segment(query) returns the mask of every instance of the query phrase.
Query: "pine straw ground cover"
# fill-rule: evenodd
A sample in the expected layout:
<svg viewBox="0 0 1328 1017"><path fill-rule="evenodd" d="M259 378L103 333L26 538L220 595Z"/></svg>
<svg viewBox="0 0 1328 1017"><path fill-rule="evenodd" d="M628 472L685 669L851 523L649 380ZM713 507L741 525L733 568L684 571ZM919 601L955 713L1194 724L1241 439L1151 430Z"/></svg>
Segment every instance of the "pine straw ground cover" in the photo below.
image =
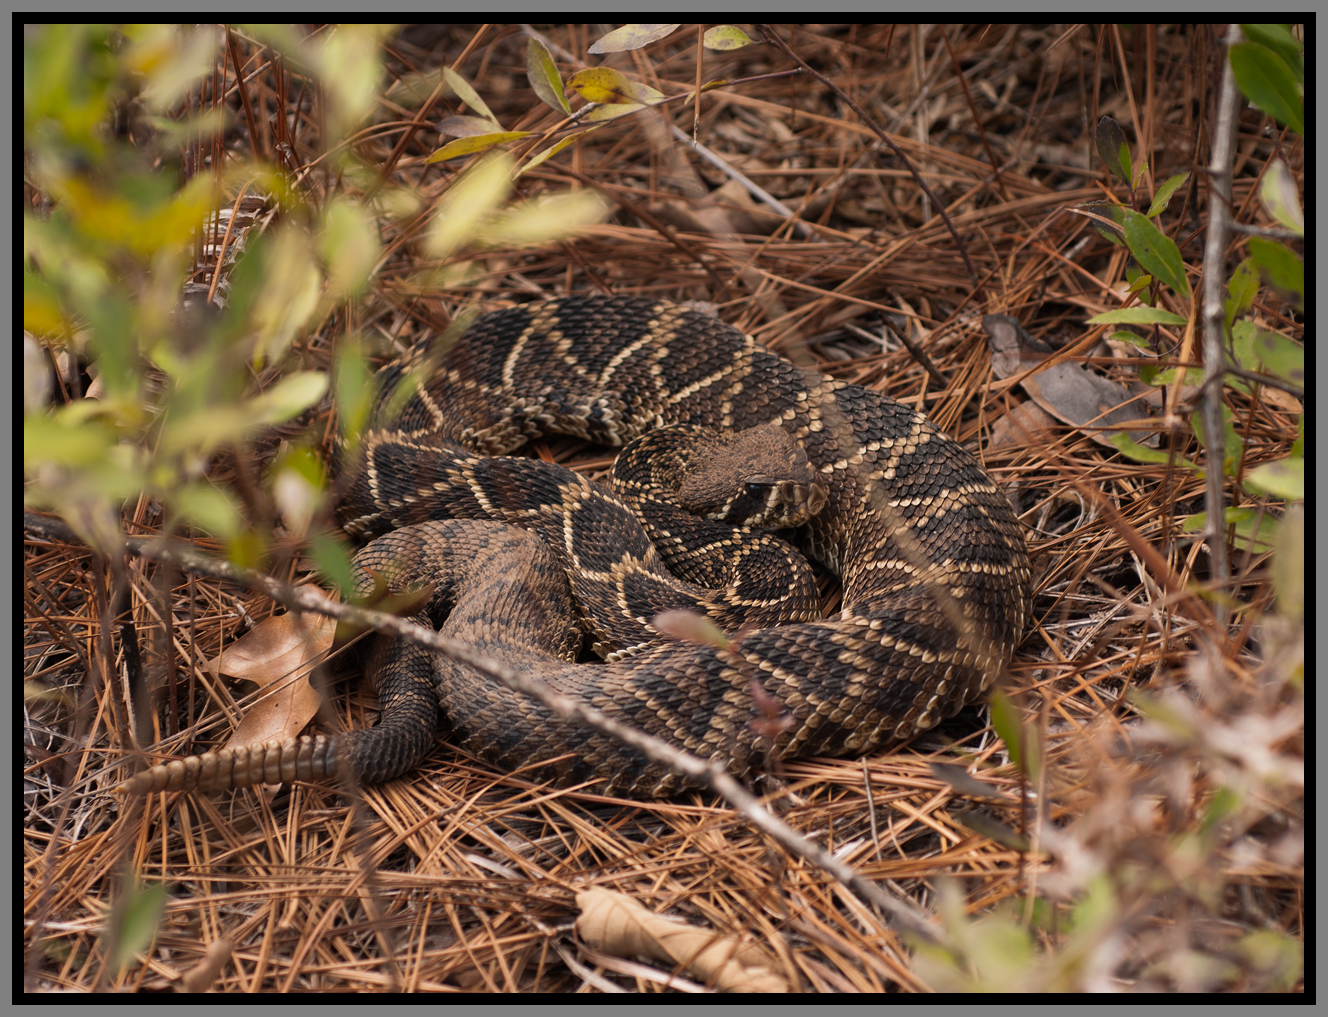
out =
<svg viewBox="0 0 1328 1017"><path fill-rule="evenodd" d="M325 89L246 32L219 33L215 68L191 94L191 106L231 110L223 145L176 146L182 176L265 158L289 170L295 209L371 199L384 254L365 293L326 312L251 383L262 390L293 369L327 371L341 336L359 334L380 360L426 333L447 328L463 308L579 291L712 301L717 313L792 358L914 405L979 454L1025 520L1036 576L1035 620L1003 683L1017 719L997 737L985 707L972 707L905 750L864 759L785 762L768 801L783 820L884 888L933 915L939 944L912 939L820 868L785 851L711 793L663 802L626 802L532 784L440 745L417 774L349 796L329 787L123 800L111 794L134 750L134 681L152 685L157 709L141 711L136 742L160 758L221 744L258 696L203 666L276 608L245 587L29 533L24 544L25 783L23 800L25 977L29 990L646 991L707 988L692 967L594 948L574 930L579 891L615 889L652 911L760 947L771 975L793 991L925 991L957 988L1235 990L1300 989L1304 935L1303 624L1287 588L1273 589L1275 560L1268 544L1235 538L1228 584L1215 590L1209 544L1181 526L1204 507L1205 481L1183 461L1208 462L1188 423L1199 396L1175 383L1172 416L1141 398L1131 416L1156 415L1163 461L1143 464L1031 403L1020 372L994 375L983 315L1008 314L1066 359L1128 387L1160 356L1195 365L1201 349L1182 329L1144 328L1145 347L1108 346L1087 319L1125 302L1127 257L1071 207L1129 195L1101 166L1092 128L1110 114L1146 161L1137 208L1172 174L1191 174L1159 222L1178 245L1197 292L1210 197L1204 168L1223 57L1218 29L1153 26L778 26L779 37L880 123L932 189L923 195L903 161L828 86L810 75L776 76L794 61L769 43L699 59L695 28L604 62L670 96L720 76L735 83L607 124L519 178L518 197L588 189L606 198L609 214L572 241L465 250L443 265L422 253L421 238L465 161L425 163L442 142L434 124L463 108L434 86L444 65L470 80L505 129L544 130L559 120L530 90L521 26L413 28L384 41L382 97L351 140L358 173L326 157ZM285 582L308 578L288 521L278 527L266 468L302 435L327 451L335 435L327 400L302 418L210 456L208 477L236 496L269 549L266 571ZM1304 406L1296 393L1259 385L1224 388L1244 471L1289 455ZM1251 107L1240 112L1233 181L1235 221L1268 225L1256 188L1276 154L1303 180L1302 140ZM327 663L331 724L372 724L374 700L340 656ZM558 25L537 30L565 77L597 60L584 54L603 30ZM1303 343L1303 317L1267 288L1248 312L1265 328ZM533 452L599 477L610 452L555 438ZM123 501L120 524L130 536L161 533L163 503L147 495ZM670 132L693 132L702 144L794 213L782 215ZM1276 519L1287 506L1243 494L1233 473L1226 497ZM411 193L427 214L394 213L381 195ZM945 207L973 265L974 280L935 203ZM223 541L180 527L199 550L224 551ZM132 121L120 133L130 148L152 135ZM50 199L30 176L29 201L39 215ZM1226 272L1242 258L1247 235L1235 233ZM79 395L64 373L55 401Z"/></svg>

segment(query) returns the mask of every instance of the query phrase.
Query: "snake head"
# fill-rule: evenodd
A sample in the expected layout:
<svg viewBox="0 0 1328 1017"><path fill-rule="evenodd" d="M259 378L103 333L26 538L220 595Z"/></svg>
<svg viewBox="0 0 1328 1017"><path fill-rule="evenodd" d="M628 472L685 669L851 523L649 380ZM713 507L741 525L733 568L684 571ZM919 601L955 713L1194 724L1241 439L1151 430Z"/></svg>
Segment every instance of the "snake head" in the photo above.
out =
<svg viewBox="0 0 1328 1017"><path fill-rule="evenodd" d="M772 426L760 426L716 438L693 462L679 489L679 502L694 514L732 525L771 530L800 526L821 511L827 500L827 491L802 448L782 429Z"/></svg>

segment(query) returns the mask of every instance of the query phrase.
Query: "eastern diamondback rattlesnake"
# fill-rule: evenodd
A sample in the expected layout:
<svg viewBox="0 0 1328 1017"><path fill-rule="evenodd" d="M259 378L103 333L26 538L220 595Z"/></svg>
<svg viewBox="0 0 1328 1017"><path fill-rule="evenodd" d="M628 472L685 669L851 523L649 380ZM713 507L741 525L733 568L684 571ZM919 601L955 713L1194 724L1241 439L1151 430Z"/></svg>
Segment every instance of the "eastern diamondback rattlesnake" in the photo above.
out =
<svg viewBox="0 0 1328 1017"><path fill-rule="evenodd" d="M774 742L779 757L860 754L905 741L979 697L1008 662L1030 614L1030 569L1021 528L1006 497L968 453L919 414L882 394L801 370L715 318L677 305L638 298L574 297L495 312L477 321L439 365L428 369L428 343L383 369L381 408L403 383L414 388L400 413L365 436L365 462L342 508L343 525L354 535L383 534L358 555L361 594L383 573L397 586L429 581L436 589L429 620L493 657L623 721L743 774L763 762L767 745L754 729L753 677L790 712L792 723ZM656 797L678 789L679 778L600 734L567 723L456 663L380 637L369 655L384 714L379 727L176 761L138 775L125 788L136 792L344 774L366 781L388 780L415 765L432 746L441 702L459 743L496 765L567 783L593 780L603 792ZM698 457L708 464L736 457L736 490L686 494L725 521L683 523L653 502L646 511L657 550L616 499L574 472L535 459L499 458L534 436L559 432L619 446L663 425L704 425L717 430ZM729 522L784 513L807 551L843 577L843 610L826 620L807 620L816 591L805 565L779 574L768 570L789 557L786 544L768 535L735 533ZM740 637L731 649L648 640L655 612L680 605L709 613ZM738 565L710 566L695 556L692 542L733 545ZM606 663L574 663L583 625L592 630ZM489 523L421 522L456 517L495 520ZM678 535L692 524L710 528L697 537ZM787 471L772 477L768 465L783 460Z"/></svg>

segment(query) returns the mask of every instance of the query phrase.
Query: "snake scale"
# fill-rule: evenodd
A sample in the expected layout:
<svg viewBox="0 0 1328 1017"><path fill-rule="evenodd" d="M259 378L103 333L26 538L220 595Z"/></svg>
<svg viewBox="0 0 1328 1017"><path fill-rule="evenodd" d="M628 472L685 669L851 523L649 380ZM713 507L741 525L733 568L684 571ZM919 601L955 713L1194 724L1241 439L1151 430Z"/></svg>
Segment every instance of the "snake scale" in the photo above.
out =
<svg viewBox="0 0 1328 1017"><path fill-rule="evenodd" d="M375 538L356 558L359 595L386 577L393 588L428 583L435 589L426 616L435 627L605 713L744 775L774 757L861 754L902 743L977 699L1009 662L1030 612L1030 567L1020 524L1005 496L970 454L914 410L879 393L798 368L725 323L692 308L648 299L583 296L498 310L477 320L438 363L427 340L380 372L379 421L364 437L362 459L339 516L348 533ZM337 773L369 783L389 779L415 766L430 749L444 713L457 743L498 767L565 785L586 781L602 792L641 797L670 795L682 786L680 777L596 732L565 721L462 665L379 635L365 663L379 690L383 718L376 727L194 757L146 770L122 787L135 792L324 777ZM616 496L562 466L505 455L539 434L569 434L611 446L696 428L707 427L697 459L706 468L737 457L737 487L706 522L663 515L645 521L655 544L628 512L631 478ZM842 610L818 621L812 575L777 537L733 528L763 512L794 531L799 546L843 578ZM680 606L710 614L736 639L728 648L659 639L650 622L657 611ZM753 679L788 712L779 735L758 732ZM606 662L576 662L585 629ZM724 545L735 564L712 565L697 547ZM787 472L773 476L769 462L783 459Z"/></svg>

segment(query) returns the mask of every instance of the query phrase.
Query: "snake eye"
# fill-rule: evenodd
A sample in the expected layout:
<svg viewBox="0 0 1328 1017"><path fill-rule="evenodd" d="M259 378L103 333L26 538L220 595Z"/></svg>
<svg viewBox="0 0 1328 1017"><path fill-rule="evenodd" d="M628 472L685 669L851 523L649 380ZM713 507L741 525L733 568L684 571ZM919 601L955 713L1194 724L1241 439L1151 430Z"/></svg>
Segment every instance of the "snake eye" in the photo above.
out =
<svg viewBox="0 0 1328 1017"><path fill-rule="evenodd" d="M748 482L745 486L746 492L750 497L763 499L768 485L755 482Z"/></svg>

